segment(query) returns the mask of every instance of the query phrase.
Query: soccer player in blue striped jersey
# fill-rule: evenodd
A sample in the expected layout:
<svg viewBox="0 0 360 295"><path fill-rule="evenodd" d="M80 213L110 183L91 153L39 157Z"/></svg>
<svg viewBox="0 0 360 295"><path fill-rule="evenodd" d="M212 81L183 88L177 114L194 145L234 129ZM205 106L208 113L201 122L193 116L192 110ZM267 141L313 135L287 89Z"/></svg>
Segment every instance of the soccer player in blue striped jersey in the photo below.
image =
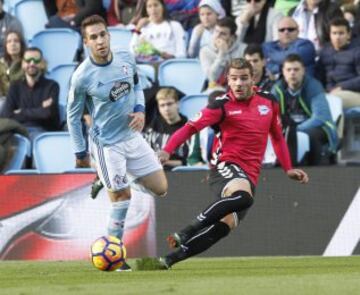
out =
<svg viewBox="0 0 360 295"><path fill-rule="evenodd" d="M110 51L110 36L104 19L96 14L87 18L82 22L81 29L83 41L89 52L89 57L84 60L73 74L68 98L67 111L67 120L78 167L84 167L89 165L89 155L86 149L86 141L82 132L81 118L86 106L92 119L92 126L89 133L90 153L94 161L99 178L106 188L112 204L108 233L121 239L123 235L125 220L131 197L128 175L136 179L137 183L155 195L165 196L167 191L167 180L161 165L157 157L140 133L144 126L144 97L137 74L134 58L126 51Z"/></svg>

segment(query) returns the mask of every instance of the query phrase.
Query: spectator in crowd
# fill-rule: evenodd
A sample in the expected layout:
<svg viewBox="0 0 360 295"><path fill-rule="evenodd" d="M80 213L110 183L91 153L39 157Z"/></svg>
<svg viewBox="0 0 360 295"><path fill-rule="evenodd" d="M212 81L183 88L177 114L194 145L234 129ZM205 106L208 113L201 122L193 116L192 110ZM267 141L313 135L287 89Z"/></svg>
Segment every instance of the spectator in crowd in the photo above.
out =
<svg viewBox="0 0 360 295"><path fill-rule="evenodd" d="M132 0L111 0L110 6L107 12L107 20L109 26L126 26L133 29L142 16L142 13L145 2L144 0L138 0L140 1Z"/></svg>
<svg viewBox="0 0 360 295"><path fill-rule="evenodd" d="M244 58L252 65L253 71L253 78L256 86L260 88L262 92L263 91L270 91L272 87L275 82L275 78L266 68L266 62L261 45L257 44L249 44L245 50L244 54Z"/></svg>
<svg viewBox="0 0 360 295"><path fill-rule="evenodd" d="M306 67L307 74L314 75L315 60L316 54L315 48L312 42L306 39L299 38L299 31L298 26L294 19L290 17L283 17L278 24L278 32L279 36L278 40L264 43L263 48L267 64L267 68L271 71L272 74L279 76L281 72L281 66L286 56L292 53L297 54L301 57Z"/></svg>
<svg viewBox="0 0 360 295"><path fill-rule="evenodd" d="M360 47L353 42L351 42L351 30L348 21L342 18L338 18L333 20L330 24L330 36L331 42L320 51L320 56L317 65L317 74L326 86L326 90L339 97L342 99L344 108L349 108L357 106L360 106Z"/></svg>
<svg viewBox="0 0 360 295"><path fill-rule="evenodd" d="M179 22L170 20L163 0L146 0L145 5L146 17L142 18L138 22L131 41L130 48L135 55L138 61L151 62L156 63L165 59L186 57L185 32Z"/></svg>
<svg viewBox="0 0 360 295"><path fill-rule="evenodd" d="M282 68L283 78L273 86L272 92L279 101L284 133L287 137L290 153L294 163L296 163L297 148L296 131L301 131L309 134L310 144L310 149L308 157L308 161L309 165L316 165L320 164L323 147L328 144L329 150L332 154L336 153L338 146L338 142L336 126L331 117L329 106L326 99L325 92L320 82L310 76L305 74L305 66L300 56L291 54L286 57Z"/></svg>
<svg viewBox="0 0 360 295"><path fill-rule="evenodd" d="M211 43L211 37L213 33L217 20L225 17L225 12L220 3L219 0L201 0L199 4L199 12L200 24L196 25L192 31L190 42L188 48L188 56L193 58L198 57L200 49L207 44Z"/></svg>
<svg viewBox="0 0 360 295"><path fill-rule="evenodd" d="M41 50L35 47L32 47L25 50L22 62L22 67L25 78L11 83L3 111L2 117L13 119L26 126L32 139L41 132L58 130L60 124L58 106L59 86L55 81L44 78L45 62Z"/></svg>
<svg viewBox="0 0 360 295"><path fill-rule="evenodd" d="M189 32L198 22L198 5L201 0L164 0L167 10L169 14L170 18L181 23L184 29Z"/></svg>
<svg viewBox="0 0 360 295"><path fill-rule="evenodd" d="M22 59L26 45L25 41L21 33L17 31L10 30L5 34L4 43L4 49L5 47L4 56L0 60L0 97L5 97L7 94L10 82L20 79L23 75L23 73L21 65ZM0 113L1 111L1 101L0 103Z"/></svg>
<svg viewBox="0 0 360 295"><path fill-rule="evenodd" d="M17 31L21 33L22 33L22 26L20 22L13 16L3 10L3 8L4 0L0 0L0 56L1 58L4 54L4 50L5 50L3 45L4 43L4 39L6 32L10 30L13 31Z"/></svg>
<svg viewBox="0 0 360 295"><path fill-rule="evenodd" d="M49 21L46 27L51 28L71 28L75 30L79 31L82 20L91 15L96 14L100 15L105 17L106 13L101 1L97 0L55 0L57 1L49 0L43 0L44 2L45 8L49 17Z"/></svg>
<svg viewBox="0 0 360 295"><path fill-rule="evenodd" d="M352 3L342 5L342 9L344 17L349 23L352 33L352 39L356 38L360 36L360 5L359 3L356 5Z"/></svg>
<svg viewBox="0 0 360 295"><path fill-rule="evenodd" d="M329 0L301 0L301 2L295 7L289 11L289 15L293 17L299 26L299 37L307 39L311 41L314 45L317 52L325 43L329 41L329 23L333 18L342 16L342 12L338 4L334 3Z"/></svg>
<svg viewBox="0 0 360 295"><path fill-rule="evenodd" d="M179 103L178 105L179 98L176 89L172 88L161 88L156 95L156 99L159 113L159 117L154 117L153 120L144 133L146 139L154 151L157 152L161 150L166 144L170 136L187 122L187 118L179 113ZM166 163L164 163L164 169L171 169L176 166L185 165L189 150L189 146L188 143L181 145Z"/></svg>
<svg viewBox="0 0 360 295"><path fill-rule="evenodd" d="M256 43L260 44L266 42L273 41L277 39L277 24L279 20L282 16L281 12L278 11L271 7L269 2L265 0L247 0L247 5L242 11L240 15L236 19L237 29L237 34L240 40L246 43Z"/></svg>
<svg viewBox="0 0 360 295"><path fill-rule="evenodd" d="M208 80L208 88L213 89L219 86L224 88L226 84L226 73L227 67L231 59L242 56L246 46L243 42L237 41L236 34L236 24L231 18L226 17L217 21L214 31L211 44L203 47L200 51L200 55L199 55L202 68Z"/></svg>

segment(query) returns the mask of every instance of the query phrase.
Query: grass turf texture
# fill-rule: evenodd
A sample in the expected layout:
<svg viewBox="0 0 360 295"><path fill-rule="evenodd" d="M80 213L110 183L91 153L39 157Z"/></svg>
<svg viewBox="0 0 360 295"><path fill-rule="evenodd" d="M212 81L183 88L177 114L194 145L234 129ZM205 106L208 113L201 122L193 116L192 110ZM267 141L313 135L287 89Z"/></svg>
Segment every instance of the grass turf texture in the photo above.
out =
<svg viewBox="0 0 360 295"><path fill-rule="evenodd" d="M0 295L15 294L21 295L30 294L144 294L263 294L269 295L276 294L299 294L304 295L331 294L360 294L360 256L339 258L309 257L214 258L210 259L198 258L191 259L174 266L172 270L154 271L112 272L103 272L96 270L88 261L62 262L35 262L5 261L0 262ZM130 259L128 263L134 267L139 264Z"/></svg>

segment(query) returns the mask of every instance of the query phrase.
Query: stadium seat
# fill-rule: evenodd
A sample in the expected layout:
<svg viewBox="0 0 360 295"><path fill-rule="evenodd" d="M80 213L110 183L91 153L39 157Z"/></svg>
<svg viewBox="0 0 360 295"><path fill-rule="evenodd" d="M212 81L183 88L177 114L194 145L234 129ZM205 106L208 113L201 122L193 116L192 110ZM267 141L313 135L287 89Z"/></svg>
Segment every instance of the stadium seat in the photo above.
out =
<svg viewBox="0 0 360 295"><path fill-rule="evenodd" d="M177 172L185 172L202 171L207 171L209 170L209 166L208 165L204 165L202 166L179 166L175 167L170 171Z"/></svg>
<svg viewBox="0 0 360 295"><path fill-rule="evenodd" d="M272 145L270 137L268 137L268 140L264 156L262 163L262 165L266 166L267 167L273 166L276 164L276 160L277 158L275 154L275 152Z"/></svg>
<svg viewBox="0 0 360 295"><path fill-rule="evenodd" d="M74 169L75 165L75 156L72 150L70 142L70 136L68 132L47 132L39 135L34 139L33 146L33 154L34 166L42 173L62 173Z"/></svg>
<svg viewBox="0 0 360 295"><path fill-rule="evenodd" d="M306 153L310 151L310 142L309 135L303 132L298 131L297 134L297 162L300 163L304 158L306 154Z"/></svg>
<svg viewBox="0 0 360 295"><path fill-rule="evenodd" d="M5 175L9 175L24 174L40 174L40 171L36 169L11 169L13 170L9 170L4 173Z"/></svg>
<svg viewBox="0 0 360 295"><path fill-rule="evenodd" d="M57 66L50 71L47 75L48 79L52 79L59 83L60 88L59 101L59 106L60 118L61 122L65 122L66 120L66 112L67 96L68 94L71 77L77 65L76 63L72 63L68 64L65 64Z"/></svg>
<svg viewBox="0 0 360 295"><path fill-rule="evenodd" d="M111 47L112 49L117 48L125 49L129 50L130 42L132 38L132 32L128 29L116 27L108 27L108 30L110 34L110 39Z"/></svg>
<svg viewBox="0 0 360 295"><path fill-rule="evenodd" d="M75 56L76 58L77 51L81 43L81 36L76 32L70 29L64 28L57 29L47 29L39 32L35 34L31 42L31 46L35 46L40 48L43 52L44 57L47 62L49 72L54 68L59 65L73 63Z"/></svg>
<svg viewBox="0 0 360 295"><path fill-rule="evenodd" d="M19 2L23 0L5 0L3 6L3 10L13 15L14 15L14 13L15 5Z"/></svg>
<svg viewBox="0 0 360 295"><path fill-rule="evenodd" d="M14 153L12 157L4 169L5 174L7 171L20 169L23 168L24 164L25 164L26 158L31 156L31 143L29 139L19 134L15 134L13 137L12 141L12 145L16 147Z"/></svg>
<svg viewBox="0 0 360 295"><path fill-rule="evenodd" d="M45 10L44 5L42 0L24 0L14 3L14 14L17 18L22 24L24 32L24 36L27 41L30 42L33 36L40 31L45 29L45 25L48 21L47 15Z"/></svg>
<svg viewBox="0 0 360 295"><path fill-rule="evenodd" d="M159 67L158 78L160 86L171 86L175 87L182 92L187 95L201 93L206 77L202 70L200 63L198 59L170 59L161 63Z"/></svg>
<svg viewBox="0 0 360 295"><path fill-rule="evenodd" d="M337 125L340 120L343 113L343 107L342 100L338 97L330 94L326 94L326 98L328 102L331 114L333 120Z"/></svg>
<svg viewBox="0 0 360 295"><path fill-rule="evenodd" d="M155 69L152 65L148 64L137 64L137 67L138 73L143 75L147 77L153 82L154 82L156 77L155 76Z"/></svg>
<svg viewBox="0 0 360 295"><path fill-rule="evenodd" d="M187 117L189 119L190 119L194 118L197 113L207 106L208 102L208 95L199 94L197 95L189 95L182 98L179 103L179 109L180 113Z"/></svg>
<svg viewBox="0 0 360 295"><path fill-rule="evenodd" d="M342 158L345 162L360 164L360 107L354 107L346 110L345 113L345 126L346 126L343 139Z"/></svg>

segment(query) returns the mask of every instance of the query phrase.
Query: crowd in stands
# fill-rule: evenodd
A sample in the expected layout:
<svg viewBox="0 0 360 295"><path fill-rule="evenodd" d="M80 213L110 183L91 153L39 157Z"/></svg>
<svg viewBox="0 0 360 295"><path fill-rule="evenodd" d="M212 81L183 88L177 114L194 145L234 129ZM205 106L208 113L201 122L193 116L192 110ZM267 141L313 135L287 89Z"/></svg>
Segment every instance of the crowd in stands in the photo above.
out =
<svg viewBox="0 0 360 295"><path fill-rule="evenodd" d="M279 102L284 129L294 164L318 165L324 162L324 155L333 160L340 149L346 123L343 117L336 122L332 116L326 96L330 94L341 99L344 111L350 108L360 107L360 0L227 0L142 0L138 1L126 0L42 0L48 20L43 29L66 28L79 32L82 20L89 15L97 14L106 18L109 26L131 31L131 40L128 47L138 63L152 66L156 77L160 65L164 60L189 58L198 60L206 78L202 92L212 98L225 93L227 66L232 58L243 57L253 65L255 83L259 91L270 91ZM46 52L31 45L31 41L24 38L24 29L14 10L5 11L4 7L10 7L10 1L0 0L0 145L4 125L11 119L28 130L21 133L33 139L41 132L67 130L62 124L59 111L59 94L61 85L47 77ZM145 87L145 95L148 102L146 124L144 135L155 151L164 147L169 136L186 123L187 118L179 112L179 104L184 94L175 87L160 87L158 81L147 77L149 83ZM165 166L169 169L181 165L206 164L209 159L198 135L177 151ZM309 136L310 148L306 161L298 163L296 133L303 132ZM74 62L78 63L88 56L80 44ZM84 115L84 126L91 124L88 116Z"/></svg>

